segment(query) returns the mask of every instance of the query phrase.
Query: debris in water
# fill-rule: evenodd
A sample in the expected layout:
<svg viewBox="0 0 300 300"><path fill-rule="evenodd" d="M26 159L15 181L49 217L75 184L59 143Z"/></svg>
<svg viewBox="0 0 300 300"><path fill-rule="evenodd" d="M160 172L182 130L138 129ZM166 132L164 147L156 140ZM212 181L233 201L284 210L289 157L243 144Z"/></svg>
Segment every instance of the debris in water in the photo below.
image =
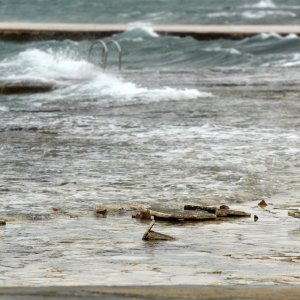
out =
<svg viewBox="0 0 300 300"><path fill-rule="evenodd" d="M52 207L52 209L54 212L58 212L62 210L60 209L62 208Z"/></svg>
<svg viewBox="0 0 300 300"><path fill-rule="evenodd" d="M135 214L137 215L132 215L132 218L134 218L142 220L151 220L151 215L149 210L144 210L146 211L140 211L142 212Z"/></svg>
<svg viewBox="0 0 300 300"><path fill-rule="evenodd" d="M142 240L147 241L163 241L174 240L174 238L168 235L163 234L156 232L155 232L151 230L155 223L155 221L153 220L144 234Z"/></svg>
<svg viewBox="0 0 300 300"><path fill-rule="evenodd" d="M261 200L258 204L259 207L264 209L264 208L268 206L268 204L264 201L266 200Z"/></svg>
<svg viewBox="0 0 300 300"><path fill-rule="evenodd" d="M300 211L298 210L296 211L290 211L289 210L288 215L295 218L299 218L300 220Z"/></svg>
<svg viewBox="0 0 300 300"><path fill-rule="evenodd" d="M229 206L225 205L222 205L218 208L223 209L230 209Z"/></svg>
<svg viewBox="0 0 300 300"><path fill-rule="evenodd" d="M223 209L215 207L204 206L196 205L185 205L184 208L184 210L190 210L201 211L205 211L216 215L216 217L250 217L251 215L251 214L246 212L233 210L230 210L228 206L227 205L228 209Z"/></svg>
<svg viewBox="0 0 300 300"><path fill-rule="evenodd" d="M96 207L95 212L97 216L101 216L104 217L107 215L107 209L103 207Z"/></svg>
<svg viewBox="0 0 300 300"><path fill-rule="evenodd" d="M0 226L5 226L6 225L6 221L2 220L0 220Z"/></svg>
<svg viewBox="0 0 300 300"><path fill-rule="evenodd" d="M257 222L259 218L258 217L257 215L254 215L254 222Z"/></svg>
<svg viewBox="0 0 300 300"><path fill-rule="evenodd" d="M216 215L205 211L190 212L190 211L171 210L157 211L153 210L149 210L150 214L154 217L155 220L161 220L177 222L182 221L199 221L216 219Z"/></svg>

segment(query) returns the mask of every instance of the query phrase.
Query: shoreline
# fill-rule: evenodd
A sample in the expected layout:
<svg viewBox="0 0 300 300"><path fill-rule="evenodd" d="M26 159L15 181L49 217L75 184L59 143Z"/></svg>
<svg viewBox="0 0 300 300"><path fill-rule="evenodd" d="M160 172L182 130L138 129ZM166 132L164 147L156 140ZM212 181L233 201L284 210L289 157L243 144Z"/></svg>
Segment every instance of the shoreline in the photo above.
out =
<svg viewBox="0 0 300 300"><path fill-rule="evenodd" d="M67 286L31 287L0 287L0 299L44 299L45 296L48 299L77 299L75 298L94 299L98 298L105 299L128 299L132 298L137 299L214 299L250 299L287 300L299 300L300 286L289 287L285 286L228 286L224 287L216 286L203 286L177 285L175 286Z"/></svg>

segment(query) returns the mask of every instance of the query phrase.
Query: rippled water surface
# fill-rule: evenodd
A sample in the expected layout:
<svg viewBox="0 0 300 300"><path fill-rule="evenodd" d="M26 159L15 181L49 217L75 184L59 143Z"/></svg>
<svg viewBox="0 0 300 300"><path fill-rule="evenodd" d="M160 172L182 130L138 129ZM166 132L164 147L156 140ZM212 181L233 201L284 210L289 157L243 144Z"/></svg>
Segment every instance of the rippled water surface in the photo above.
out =
<svg viewBox="0 0 300 300"><path fill-rule="evenodd" d="M59 0L1 0L0 5L1 9L0 13L2 21L27 21L44 22L48 21L52 22L95 23L123 23L144 21L153 23L200 24L297 24L299 20L300 5L298 0L260 0L255 1L237 0L174 0L170 1L164 0L154 0L150 2L145 0L88 0L84 1L78 0L69 1Z"/></svg>

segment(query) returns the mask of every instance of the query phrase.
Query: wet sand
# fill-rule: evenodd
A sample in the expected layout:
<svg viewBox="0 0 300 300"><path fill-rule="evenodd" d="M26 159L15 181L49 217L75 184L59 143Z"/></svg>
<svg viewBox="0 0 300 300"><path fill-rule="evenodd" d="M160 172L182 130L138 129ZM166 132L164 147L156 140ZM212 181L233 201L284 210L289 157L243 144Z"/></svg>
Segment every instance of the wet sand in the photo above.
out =
<svg viewBox="0 0 300 300"><path fill-rule="evenodd" d="M50 299L72 299L83 298L87 300L100 298L103 299L212 299L245 299L249 300L253 299L274 300L299 300L300 287L284 287L262 286L245 287L245 286L224 287L212 286L184 286L135 286L123 287L119 286L111 287L99 286L65 287L18 287L0 288L0 299Z"/></svg>

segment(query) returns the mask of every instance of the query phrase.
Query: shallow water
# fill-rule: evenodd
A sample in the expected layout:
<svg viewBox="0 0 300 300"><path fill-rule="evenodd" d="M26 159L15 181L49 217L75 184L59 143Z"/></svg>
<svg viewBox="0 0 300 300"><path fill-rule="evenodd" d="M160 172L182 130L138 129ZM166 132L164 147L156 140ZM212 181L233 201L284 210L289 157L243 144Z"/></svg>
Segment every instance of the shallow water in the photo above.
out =
<svg viewBox="0 0 300 300"><path fill-rule="evenodd" d="M5 285L64 285L191 284L299 284L299 221L287 216L288 209L299 208L300 109L299 100L299 37L292 35L282 37L275 34L265 34L238 41L223 40L207 41L156 35L150 25L136 25L124 33L112 37L121 43L123 51L123 67L120 73L117 69L117 54L111 48L106 73L99 67L99 52L95 51L90 60L87 53L93 41L47 41L28 43L0 42L0 85L30 85L51 86L53 90L43 93L0 94L0 219L7 220L7 225L0 228L0 284ZM252 213L252 218L196 224L156 224L156 230L174 236L176 241L162 243L147 243L140 240L148 225L130 217L139 208L152 206L179 208L188 203L213 205L226 204ZM40 20L30 7L36 2L0 1L8 19L20 18L20 10L25 20ZM240 1L241 10L271 10L276 13L283 5L297 13L294 2L262 1L249 7ZM107 205L109 212L107 218L98 218L93 214L96 205ZM179 19L184 12L175 5L167 22ZM257 203L263 198L270 204L265 210L258 208ZM82 22L92 12L82 11ZM147 21L148 8L147 12L140 12L142 19ZM51 20L60 21L59 14L54 13ZM124 16L124 22L140 19ZM55 6L59 2L51 1L48 6ZM253 213L260 218L253 222ZM211 9L211 2L204 7ZM227 5L238 5L233 1Z"/></svg>

